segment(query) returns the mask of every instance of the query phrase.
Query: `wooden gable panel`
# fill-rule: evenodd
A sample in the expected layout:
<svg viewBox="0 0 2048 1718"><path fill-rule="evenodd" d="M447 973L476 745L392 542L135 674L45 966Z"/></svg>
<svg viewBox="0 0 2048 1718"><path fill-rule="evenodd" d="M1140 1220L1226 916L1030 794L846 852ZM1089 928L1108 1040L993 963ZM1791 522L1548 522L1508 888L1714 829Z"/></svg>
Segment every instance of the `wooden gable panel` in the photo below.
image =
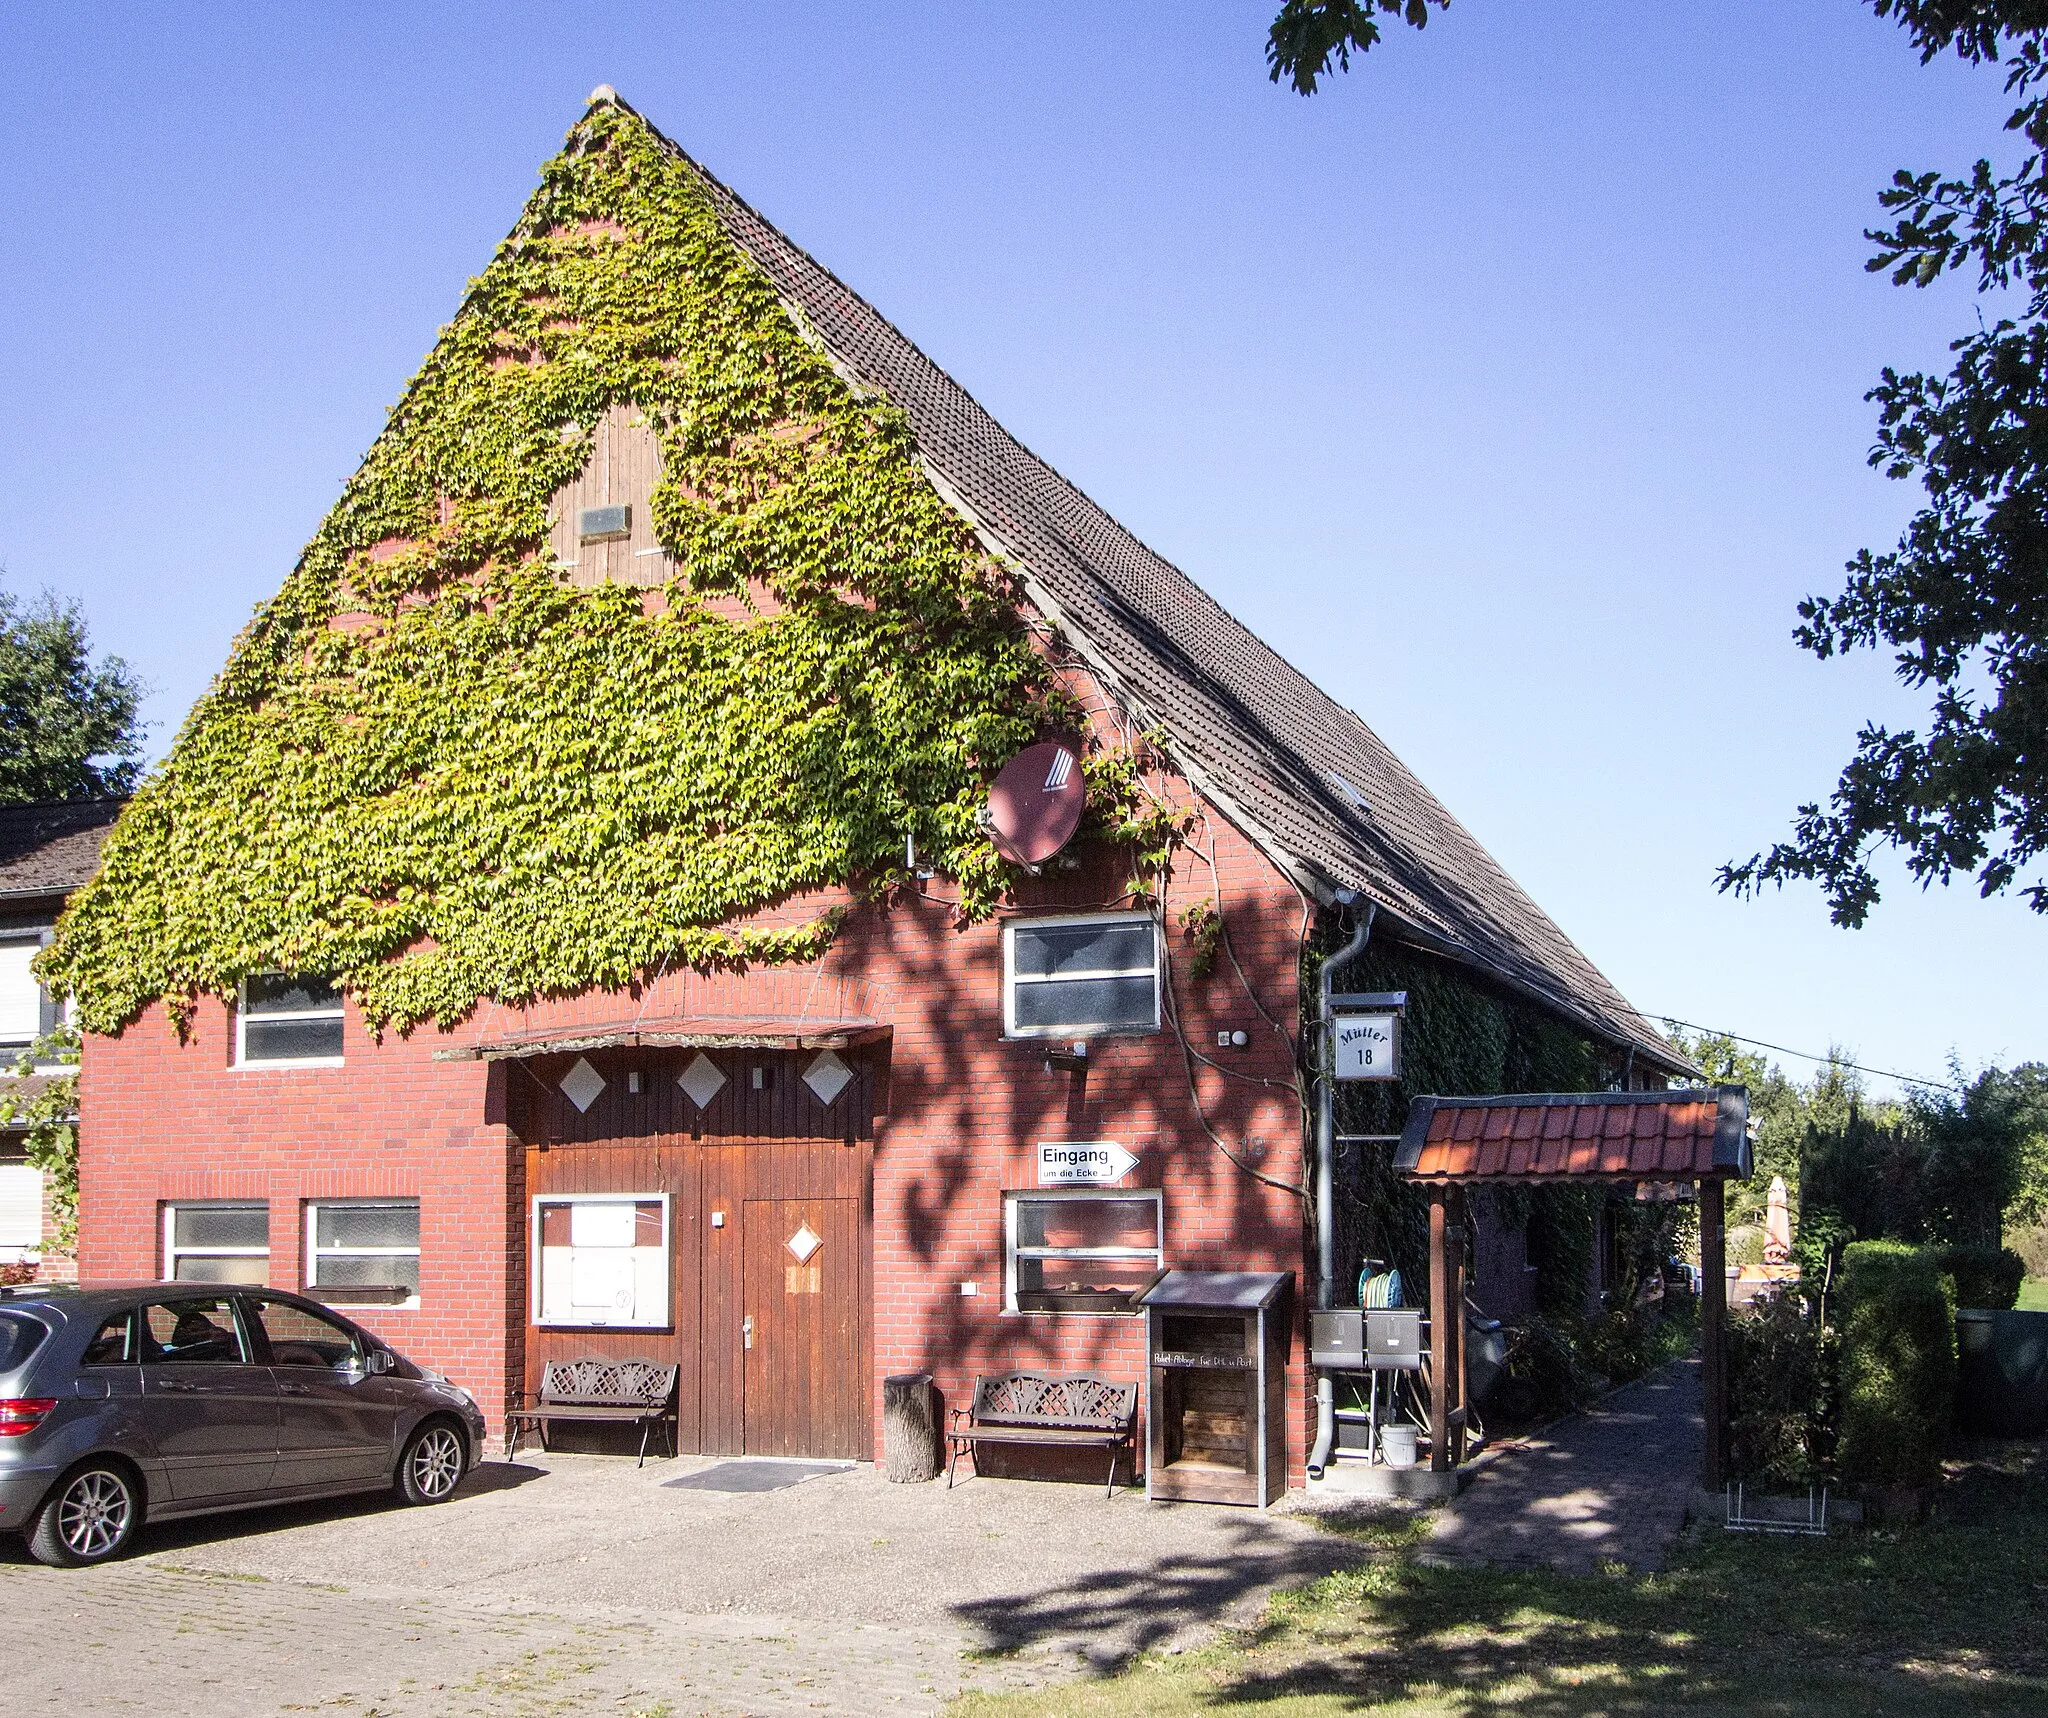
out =
<svg viewBox="0 0 2048 1718"><path fill-rule="evenodd" d="M654 537L650 500L662 473L662 455L654 426L636 406L614 405L600 418L591 435L591 455L582 473L557 493L551 505L549 552L572 585L587 586L609 582L657 589L671 578L676 566ZM624 504L630 509L628 535L611 541L580 542L579 519L584 510Z"/></svg>

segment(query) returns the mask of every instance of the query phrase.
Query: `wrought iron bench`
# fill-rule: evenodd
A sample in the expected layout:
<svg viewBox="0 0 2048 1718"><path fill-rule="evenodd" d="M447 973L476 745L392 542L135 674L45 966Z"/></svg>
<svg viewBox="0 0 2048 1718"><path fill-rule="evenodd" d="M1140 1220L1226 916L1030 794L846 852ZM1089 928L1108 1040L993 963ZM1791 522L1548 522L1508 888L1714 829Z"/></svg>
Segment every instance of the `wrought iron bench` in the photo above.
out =
<svg viewBox="0 0 2048 1718"><path fill-rule="evenodd" d="M532 1405L508 1416L511 1438L506 1455L516 1454L519 1438L528 1429L536 1431L546 1451L549 1423L557 1421L638 1425L642 1429L638 1464L644 1464L649 1437L656 1424L664 1428L670 1457L676 1454L676 1409L674 1404L679 1368L640 1360L589 1359L547 1362L540 1390Z"/></svg>
<svg viewBox="0 0 2048 1718"><path fill-rule="evenodd" d="M952 1487L959 1455L973 1449L978 1473L978 1445L985 1443L1026 1443L1105 1448L1111 1451L1107 1495L1113 1498L1118 1455L1134 1449L1138 1383L1117 1383L1093 1374L1057 1376L1026 1372L978 1377L971 1409L953 1409L947 1486Z"/></svg>

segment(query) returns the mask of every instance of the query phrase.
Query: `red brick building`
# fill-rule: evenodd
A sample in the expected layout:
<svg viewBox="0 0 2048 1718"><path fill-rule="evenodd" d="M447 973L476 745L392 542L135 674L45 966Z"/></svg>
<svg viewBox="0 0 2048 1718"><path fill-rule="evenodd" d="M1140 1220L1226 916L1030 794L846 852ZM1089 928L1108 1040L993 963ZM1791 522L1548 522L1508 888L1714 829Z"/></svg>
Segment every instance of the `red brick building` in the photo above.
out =
<svg viewBox="0 0 2048 1718"><path fill-rule="evenodd" d="M872 868L750 909L748 931L796 930L842 912L825 952L789 960L647 960L626 980L509 1002L483 984L457 1020L373 1032L352 986L251 958L232 989L199 980L183 1020L159 999L89 1038L84 1059L81 1268L89 1276L263 1281L323 1295L476 1392L495 1426L548 1359L597 1353L677 1362L683 1448L854 1457L876 1451L881 1378L926 1369L957 1405L979 1372L1016 1366L1138 1376L1144 1335L1127 1297L1162 1266L1293 1271L1304 1291L1316 1276L1302 1194L1313 1178L1301 1059L1303 959L1352 893L1376 909L1375 940L1555 1022L1604 1056L1615 1079L1682 1071L1684 1064L1355 715L1339 707L1006 433L885 319L603 90L548 180L560 190L593 155L647 141L844 389L900 413L928 488L1013 581L1010 601L1080 717L1072 754L1135 756L1140 797L1178 820L1170 860L1135 889L1127 847L1086 836L1038 867L1013 866L993 913L963 912L961 880L910 860L879 884ZM758 579L737 596L694 591L662 495L686 428L637 416L623 383L592 410L588 462L555 494L546 541L522 551L573 589L637 584L649 616L699 607L736 625L770 626L798 596ZM1302 1464L1311 1390L1298 1342L1290 1368L1290 1467ZM329 632L405 626L403 601L374 616L330 603ZM577 232L637 236L635 209L592 206ZM136 842L182 839L143 790ZM1110 1180L1073 1181L1073 1145L1120 1147L1099 1154ZM365 531L362 567L415 552ZM529 215L498 266L550 238ZM494 364L553 364L506 337Z"/></svg>

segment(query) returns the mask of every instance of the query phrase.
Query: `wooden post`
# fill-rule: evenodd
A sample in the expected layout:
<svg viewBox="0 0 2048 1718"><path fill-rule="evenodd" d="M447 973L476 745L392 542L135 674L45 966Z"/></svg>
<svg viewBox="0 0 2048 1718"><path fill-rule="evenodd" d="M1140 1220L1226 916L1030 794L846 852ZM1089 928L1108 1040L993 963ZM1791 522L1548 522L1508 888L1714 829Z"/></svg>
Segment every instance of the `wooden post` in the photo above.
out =
<svg viewBox="0 0 2048 1718"><path fill-rule="evenodd" d="M1469 1422L1465 1306L1467 1274L1466 1243L1467 1229L1466 1193L1462 1187L1452 1189L1447 1215L1447 1239L1454 1261L1450 1273L1450 1299L1453 1339L1451 1443L1453 1465L1461 1465L1466 1457L1467 1427Z"/></svg>
<svg viewBox="0 0 2048 1718"><path fill-rule="evenodd" d="M1452 1336L1455 1326L1450 1296L1447 1211L1448 1189L1436 1184L1429 1192L1430 1419L1431 1469L1442 1473L1452 1467L1450 1443L1450 1396L1456 1376Z"/></svg>
<svg viewBox="0 0 2048 1718"><path fill-rule="evenodd" d="M1698 1197L1702 1279L1701 1321L1704 1439L1702 1483L1707 1490L1718 1491L1724 1486L1728 1412L1725 1343L1726 1281L1725 1270L1724 1183L1717 1178L1699 1182Z"/></svg>

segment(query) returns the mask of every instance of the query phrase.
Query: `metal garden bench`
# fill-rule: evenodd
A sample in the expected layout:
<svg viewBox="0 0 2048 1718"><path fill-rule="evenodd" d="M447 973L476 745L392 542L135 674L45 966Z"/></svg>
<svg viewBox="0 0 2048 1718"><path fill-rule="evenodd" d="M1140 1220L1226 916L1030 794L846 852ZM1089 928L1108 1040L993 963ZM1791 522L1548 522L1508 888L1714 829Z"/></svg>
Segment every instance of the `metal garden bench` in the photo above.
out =
<svg viewBox="0 0 2048 1718"><path fill-rule="evenodd" d="M1134 1451L1138 1383L1118 1383L1089 1373L1059 1376L1025 1372L978 1377L971 1410L953 1409L947 1486L952 1487L960 1453L974 1449L982 1443L1024 1443L1105 1448L1111 1451L1107 1495L1113 1498L1118 1455Z"/></svg>
<svg viewBox="0 0 2048 1718"><path fill-rule="evenodd" d="M535 1404L508 1416L511 1439L506 1455L516 1453L519 1438L528 1428L537 1432L544 1450L549 1449L548 1428L553 1421L639 1425L641 1431L638 1465L644 1464L649 1437L656 1424L664 1427L670 1457L676 1454L676 1409L674 1404L679 1368L640 1360L589 1359L547 1362Z"/></svg>

